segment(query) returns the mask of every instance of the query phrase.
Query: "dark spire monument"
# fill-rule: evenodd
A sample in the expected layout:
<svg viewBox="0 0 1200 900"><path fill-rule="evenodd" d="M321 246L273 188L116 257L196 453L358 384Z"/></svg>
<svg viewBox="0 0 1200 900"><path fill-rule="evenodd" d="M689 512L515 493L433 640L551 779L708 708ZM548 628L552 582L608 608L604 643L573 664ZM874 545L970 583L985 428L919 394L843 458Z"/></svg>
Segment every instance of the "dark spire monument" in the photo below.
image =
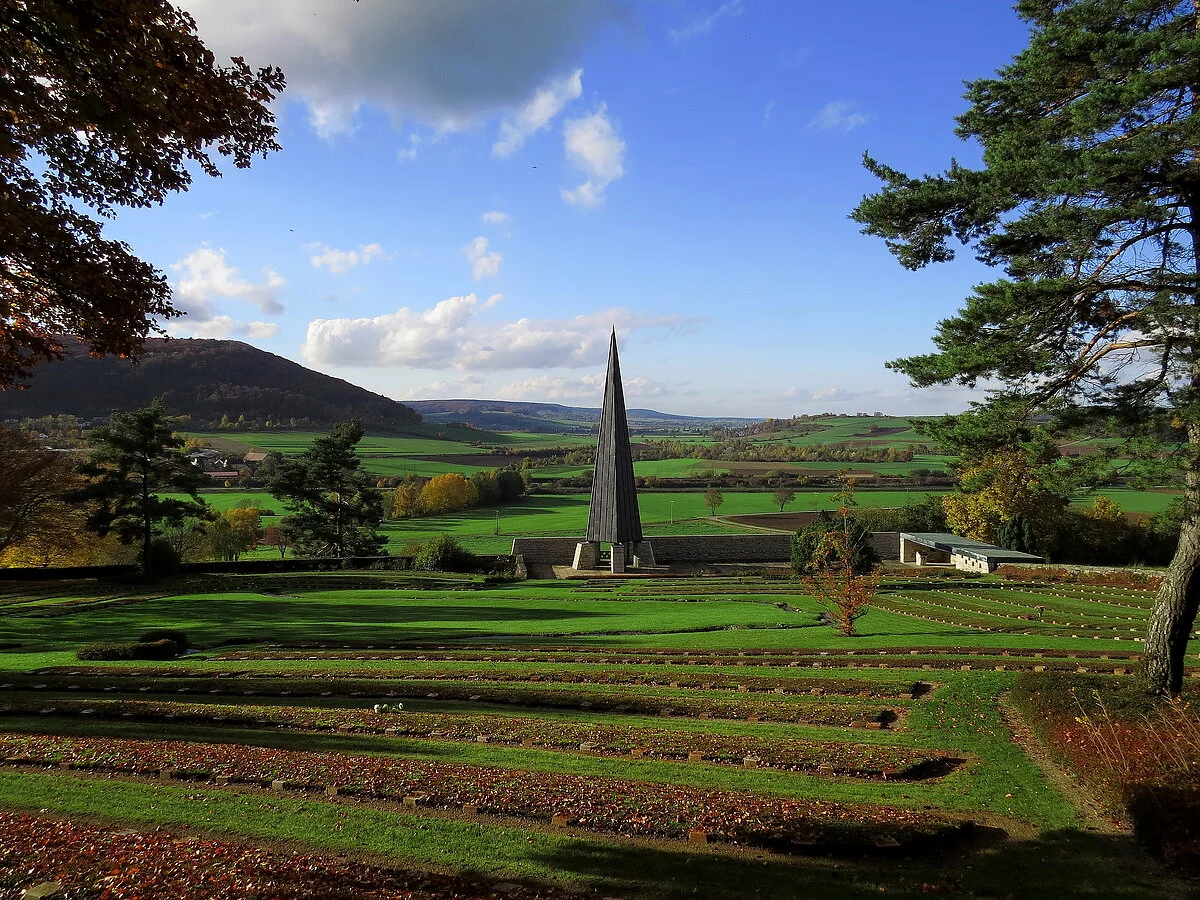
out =
<svg viewBox="0 0 1200 900"><path fill-rule="evenodd" d="M593 568L598 560L600 543L612 543L612 572L622 572L631 561L630 556L644 544L634 478L633 464L614 327L610 342L608 364L595 458L595 466L585 541L577 546L575 557L575 568Z"/></svg>

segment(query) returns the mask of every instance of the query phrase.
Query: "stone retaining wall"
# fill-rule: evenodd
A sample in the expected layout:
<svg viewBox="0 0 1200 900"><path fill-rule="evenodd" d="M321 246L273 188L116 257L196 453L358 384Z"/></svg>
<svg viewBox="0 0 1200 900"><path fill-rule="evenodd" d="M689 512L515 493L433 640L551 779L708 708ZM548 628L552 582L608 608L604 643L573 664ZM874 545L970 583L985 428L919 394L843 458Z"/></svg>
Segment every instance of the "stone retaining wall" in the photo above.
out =
<svg viewBox="0 0 1200 900"><path fill-rule="evenodd" d="M786 562L790 560L791 533L761 533L756 534L704 535L668 535L649 538L657 564L692 562ZM581 538L556 537L552 538L514 538L511 554L522 556L527 564L555 565L568 566L573 564L575 548ZM872 534L872 543L881 559L899 559L899 532L881 532Z"/></svg>
<svg viewBox="0 0 1200 900"><path fill-rule="evenodd" d="M725 535L684 535L658 536L650 539L657 562L661 564L681 562L787 562L790 557L791 535L786 533L779 534L763 533L759 534Z"/></svg>
<svg viewBox="0 0 1200 900"><path fill-rule="evenodd" d="M554 538L514 538L511 554L522 556L526 565L536 564L547 565L563 565L568 566L572 564L576 545L583 538L569 537L558 537Z"/></svg>
<svg viewBox="0 0 1200 900"><path fill-rule="evenodd" d="M900 532L873 532L871 536L871 542L881 560L900 560Z"/></svg>

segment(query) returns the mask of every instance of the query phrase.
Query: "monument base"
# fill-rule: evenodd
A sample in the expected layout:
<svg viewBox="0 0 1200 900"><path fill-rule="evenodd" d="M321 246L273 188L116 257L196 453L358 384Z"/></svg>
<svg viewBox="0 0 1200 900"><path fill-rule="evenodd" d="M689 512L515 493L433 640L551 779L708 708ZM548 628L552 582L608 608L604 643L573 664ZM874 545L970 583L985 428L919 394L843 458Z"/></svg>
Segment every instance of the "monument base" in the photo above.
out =
<svg viewBox="0 0 1200 900"><path fill-rule="evenodd" d="M599 542L579 542L576 546L572 567L576 570L586 570L595 569L599 563L600 547Z"/></svg>

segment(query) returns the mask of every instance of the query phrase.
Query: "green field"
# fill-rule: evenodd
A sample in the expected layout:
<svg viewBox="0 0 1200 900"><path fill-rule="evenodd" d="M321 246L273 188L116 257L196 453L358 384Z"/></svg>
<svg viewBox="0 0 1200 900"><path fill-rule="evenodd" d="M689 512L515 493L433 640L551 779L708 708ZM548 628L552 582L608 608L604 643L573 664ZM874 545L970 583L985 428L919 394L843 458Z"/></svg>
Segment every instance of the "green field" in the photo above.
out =
<svg viewBox="0 0 1200 900"><path fill-rule="evenodd" d="M471 872L479 887L456 889L461 898L502 897L524 883L560 898L818 897L1049 896L1046 887L1084 897L1159 898L1185 895L1117 830L1094 831L1095 818L1055 785L1012 733L1000 700L1019 678L1133 671L1150 601L1149 591L959 579L889 579L855 639L817 622L818 606L795 581L747 576L486 584L467 576L345 572L261 576L216 575L126 586L93 581L0 583L0 791L0 808L77 821L90 847L166 834L155 858L134 859L129 849L78 858L60 877L118 885L126 870L198 864L174 859L195 832L252 847L288 842L312 873L345 853L433 891L445 873ZM177 661L81 662L73 651L89 641L124 641L150 627L183 628L201 652ZM404 705L400 712L374 712L379 702ZM10 839L7 860L24 846Z"/></svg>
<svg viewBox="0 0 1200 900"><path fill-rule="evenodd" d="M595 436L577 435L498 433L459 428L440 429L429 425L430 433L417 435L366 435L355 448L362 455L389 454L416 455L478 454L494 447L512 451L518 457L522 449L568 448L595 445ZM326 432L291 431L247 432L188 432L187 436L210 442L216 447L224 443L289 454L301 452L311 444L312 440ZM505 455L498 455L498 466L510 463ZM445 439L435 437L440 433L447 435Z"/></svg>

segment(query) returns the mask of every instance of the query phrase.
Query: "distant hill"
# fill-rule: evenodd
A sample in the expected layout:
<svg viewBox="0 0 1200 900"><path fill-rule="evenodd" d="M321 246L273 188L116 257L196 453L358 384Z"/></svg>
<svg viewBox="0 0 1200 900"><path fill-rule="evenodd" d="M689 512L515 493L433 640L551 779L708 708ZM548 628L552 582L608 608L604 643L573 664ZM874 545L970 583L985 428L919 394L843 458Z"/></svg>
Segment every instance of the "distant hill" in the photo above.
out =
<svg viewBox="0 0 1200 900"><path fill-rule="evenodd" d="M415 400L406 402L428 422L465 422L475 427L495 431L524 431L545 433L588 432L593 430L600 418L600 409L573 407L549 403L491 400L454 399L450 400ZM626 414L632 431L660 431L668 429L709 429L719 426L739 426L760 420L752 418L715 418L677 415L646 409L630 408Z"/></svg>
<svg viewBox="0 0 1200 900"><path fill-rule="evenodd" d="M82 348L73 348L64 360L37 366L27 389L0 392L0 419L62 414L91 418L143 406L160 394L173 414L191 416L195 426L206 426L227 419L292 424L322 428L355 417L369 430L394 431L421 421L420 415L406 405L238 341L197 339L150 339L138 365L116 357L90 358Z"/></svg>

